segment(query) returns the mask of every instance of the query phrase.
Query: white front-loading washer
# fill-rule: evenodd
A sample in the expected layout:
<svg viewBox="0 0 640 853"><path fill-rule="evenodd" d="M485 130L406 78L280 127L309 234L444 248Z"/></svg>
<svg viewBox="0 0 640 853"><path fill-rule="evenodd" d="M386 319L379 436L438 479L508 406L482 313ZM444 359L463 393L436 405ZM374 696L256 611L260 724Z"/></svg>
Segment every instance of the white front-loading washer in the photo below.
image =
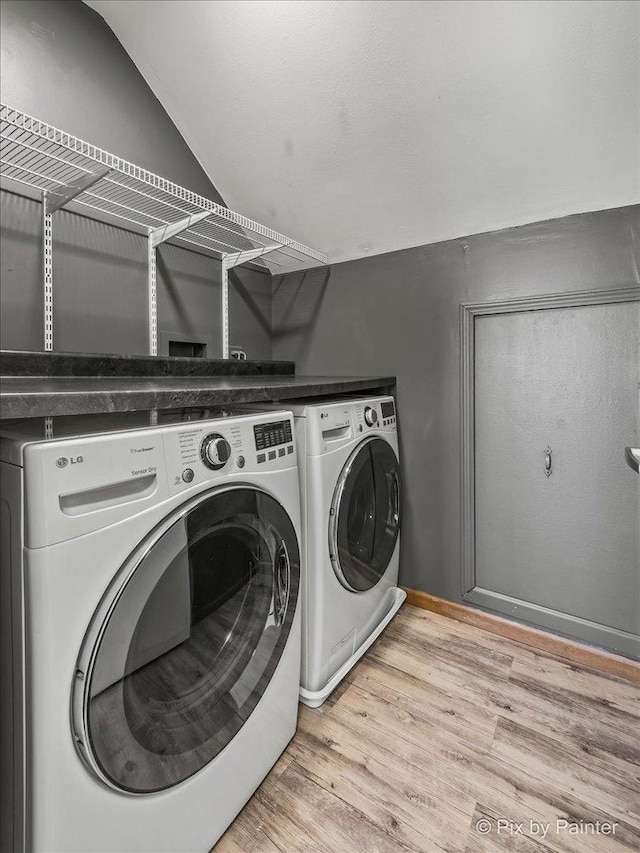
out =
<svg viewBox="0 0 640 853"><path fill-rule="evenodd" d="M300 519L297 459L291 414L280 410L266 415L227 413L172 414L146 429L137 417L53 419L53 438L37 435L39 421L23 422L2 440L2 831L3 851L207 851L241 809L293 736L296 726L300 665L299 564Z"/></svg>
<svg viewBox="0 0 640 853"><path fill-rule="evenodd" d="M394 397L380 397L287 403L295 418L301 487L303 551L302 567L302 595L303 599L301 701L312 707L320 706L390 622L407 596L398 586L401 478L398 451L397 418Z"/></svg>

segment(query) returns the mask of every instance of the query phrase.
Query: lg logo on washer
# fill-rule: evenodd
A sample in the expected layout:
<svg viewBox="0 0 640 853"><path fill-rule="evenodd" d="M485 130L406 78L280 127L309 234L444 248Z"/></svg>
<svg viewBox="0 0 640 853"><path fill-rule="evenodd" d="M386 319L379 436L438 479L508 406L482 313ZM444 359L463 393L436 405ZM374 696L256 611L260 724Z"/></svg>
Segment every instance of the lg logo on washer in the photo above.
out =
<svg viewBox="0 0 640 853"><path fill-rule="evenodd" d="M69 464L79 464L84 462L83 456L80 456L68 458L66 457L59 457L56 461L57 467L61 468L65 468Z"/></svg>

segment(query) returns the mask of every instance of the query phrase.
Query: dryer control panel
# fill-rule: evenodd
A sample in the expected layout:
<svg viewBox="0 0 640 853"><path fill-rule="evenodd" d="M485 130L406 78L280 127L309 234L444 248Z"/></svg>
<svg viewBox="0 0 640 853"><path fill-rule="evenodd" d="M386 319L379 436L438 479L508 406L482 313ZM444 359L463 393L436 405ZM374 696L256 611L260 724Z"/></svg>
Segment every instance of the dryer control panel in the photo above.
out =
<svg viewBox="0 0 640 853"><path fill-rule="evenodd" d="M368 434L375 433L395 433L397 429L395 402L392 396L355 399L344 399L324 404L310 405L306 408L306 454L312 456L318 455L339 449Z"/></svg>

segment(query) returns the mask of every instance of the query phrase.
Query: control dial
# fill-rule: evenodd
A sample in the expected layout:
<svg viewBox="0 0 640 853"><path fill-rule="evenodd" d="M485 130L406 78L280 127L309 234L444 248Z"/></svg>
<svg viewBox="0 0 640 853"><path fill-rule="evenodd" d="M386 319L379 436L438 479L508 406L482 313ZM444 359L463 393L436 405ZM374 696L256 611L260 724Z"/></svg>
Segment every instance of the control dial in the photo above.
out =
<svg viewBox="0 0 640 853"><path fill-rule="evenodd" d="M221 434L211 433L203 439L200 450L202 461L209 468L213 470L218 470L222 469L229 459L231 454L231 448L229 443Z"/></svg>
<svg viewBox="0 0 640 853"><path fill-rule="evenodd" d="M377 412L373 407L367 406L364 411L364 418L367 425L371 427L378 423L378 417Z"/></svg>

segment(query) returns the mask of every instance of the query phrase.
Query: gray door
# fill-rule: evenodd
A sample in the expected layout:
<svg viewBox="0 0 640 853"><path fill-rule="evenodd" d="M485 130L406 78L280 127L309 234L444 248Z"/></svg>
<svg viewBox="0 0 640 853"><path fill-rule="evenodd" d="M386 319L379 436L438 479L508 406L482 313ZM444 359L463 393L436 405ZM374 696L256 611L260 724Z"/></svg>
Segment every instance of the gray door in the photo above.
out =
<svg viewBox="0 0 640 853"><path fill-rule="evenodd" d="M634 637L640 635L640 476L626 463L625 445L639 446L640 432L638 347L640 335L640 306L634 302L478 316L475 322L475 541L476 589L469 597L489 607L582 639L636 655L639 647Z"/></svg>

